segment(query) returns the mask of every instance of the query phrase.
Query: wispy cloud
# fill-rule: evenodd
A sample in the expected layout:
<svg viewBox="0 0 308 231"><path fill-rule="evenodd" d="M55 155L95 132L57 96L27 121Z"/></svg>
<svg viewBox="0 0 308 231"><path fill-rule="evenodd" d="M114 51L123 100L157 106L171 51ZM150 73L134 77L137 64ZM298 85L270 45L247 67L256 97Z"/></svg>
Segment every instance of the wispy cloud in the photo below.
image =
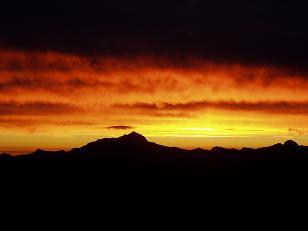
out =
<svg viewBox="0 0 308 231"><path fill-rule="evenodd" d="M136 128L132 126L109 126L105 128L107 128L107 129L122 130L131 130Z"/></svg>

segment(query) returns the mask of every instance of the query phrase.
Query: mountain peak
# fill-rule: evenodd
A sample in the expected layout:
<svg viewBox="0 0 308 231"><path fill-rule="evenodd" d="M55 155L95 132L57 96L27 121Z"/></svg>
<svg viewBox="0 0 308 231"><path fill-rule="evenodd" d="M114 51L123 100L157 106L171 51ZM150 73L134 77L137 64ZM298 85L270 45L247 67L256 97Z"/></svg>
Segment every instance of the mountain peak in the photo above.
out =
<svg viewBox="0 0 308 231"><path fill-rule="evenodd" d="M296 150L299 146L296 142L292 140L289 140L285 142L284 145L285 147L291 150Z"/></svg>
<svg viewBox="0 0 308 231"><path fill-rule="evenodd" d="M147 142L147 139L142 135L136 132L133 132L127 135L125 135L119 138L119 139L128 141L137 142Z"/></svg>

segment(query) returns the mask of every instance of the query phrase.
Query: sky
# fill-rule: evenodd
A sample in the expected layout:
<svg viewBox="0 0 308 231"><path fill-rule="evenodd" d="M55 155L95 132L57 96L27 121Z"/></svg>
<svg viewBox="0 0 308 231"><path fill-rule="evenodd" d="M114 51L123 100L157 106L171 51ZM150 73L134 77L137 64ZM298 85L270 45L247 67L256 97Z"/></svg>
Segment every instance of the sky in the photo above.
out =
<svg viewBox="0 0 308 231"><path fill-rule="evenodd" d="M38 148L50 150L69 149L103 137L115 137L135 131L144 134L149 140L166 145L187 148L223 146L236 148L265 146L292 139L308 146L308 36L306 7L305 3L293 1L229 1L225 0L209 1L185 0L77 1L29 1L21 3L13 0L1 5L0 18L0 152L21 153L32 151Z"/></svg>

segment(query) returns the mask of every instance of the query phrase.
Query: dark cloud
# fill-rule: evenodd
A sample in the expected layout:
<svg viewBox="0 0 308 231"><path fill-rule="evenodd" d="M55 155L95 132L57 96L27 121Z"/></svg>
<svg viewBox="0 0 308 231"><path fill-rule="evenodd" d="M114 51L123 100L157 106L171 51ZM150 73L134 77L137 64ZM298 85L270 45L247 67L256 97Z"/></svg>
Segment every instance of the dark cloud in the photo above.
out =
<svg viewBox="0 0 308 231"><path fill-rule="evenodd" d="M166 0L97 1L59 1L51 0L41 1L35 0L23 2L11 0L1 4L0 17L0 40L5 46L17 49L40 50L50 50L94 56L99 55L112 55L131 56L143 54L169 56L180 61L181 57L194 56L224 62L237 62L253 64L264 64L295 67L305 69L308 63L308 47L307 43L308 31L306 24L308 17L306 12L307 3L300 1L292 1L264 0L252 1L236 0L232 1L226 0L214 1Z"/></svg>
<svg viewBox="0 0 308 231"><path fill-rule="evenodd" d="M106 129L120 130L131 130L136 128L132 126L110 126L105 128L108 128Z"/></svg>
<svg viewBox="0 0 308 231"><path fill-rule="evenodd" d="M30 131L34 131L36 129L40 126L44 125L65 126L92 126L97 125L96 123L92 122L77 120L62 120L56 119L52 120L44 118L44 119L37 118L33 119L27 118L23 119L15 118L0 118L0 128L12 129L13 128L23 128L30 129Z"/></svg>
<svg viewBox="0 0 308 231"><path fill-rule="evenodd" d="M289 129L288 131L290 136L302 136L306 135L308 131L306 130L302 130L294 128L289 128Z"/></svg>
<svg viewBox="0 0 308 231"><path fill-rule="evenodd" d="M147 94L155 92L159 90L172 89L176 89L176 86L169 82L165 85L161 83L157 83L154 81L146 83L141 81L135 83L131 83L124 79L119 78L118 82L111 82L103 80L87 79L85 77L81 78L77 78L73 77L67 80L63 80L60 78L52 77L52 73L48 78L40 78L39 75L35 77L23 77L12 75L10 75L8 80L4 81L0 81L0 93L7 93L11 91L17 90L28 91L38 91L42 90L47 92L51 92L57 94L69 94L73 92L79 92L82 90L101 91L102 89L109 92L116 92L121 94L132 93L147 93Z"/></svg>
<svg viewBox="0 0 308 231"><path fill-rule="evenodd" d="M308 102L272 101L249 102L241 101L240 102L234 101L201 101L197 102L177 103L174 104L170 103L146 103L124 104L118 104L114 105L115 108L122 109L138 110L146 114L157 113L159 112L164 113L168 113L172 112L190 115L190 114L209 109L213 109L231 111L258 112L266 113L283 114L308 114Z"/></svg>
<svg viewBox="0 0 308 231"><path fill-rule="evenodd" d="M113 88L118 87L114 84L106 81L89 80L77 78L72 78L65 81L56 78L52 78L52 74L49 78L29 77L22 77L12 75L8 80L0 82L0 91L8 91L17 89L28 90L43 90L61 93L68 91L77 91L81 89L89 88L93 89L98 88Z"/></svg>
<svg viewBox="0 0 308 231"><path fill-rule="evenodd" d="M43 102L23 102L23 103L12 101L8 101L10 102L0 102L0 115L2 116L7 115L12 116L12 115L16 116L29 115L39 116L44 115L57 115L83 112L83 110L82 109L70 104L61 103Z"/></svg>
<svg viewBox="0 0 308 231"><path fill-rule="evenodd" d="M48 88L49 90L54 85L54 81L46 79L31 78L27 78L15 76L14 76L9 79L0 83L0 90L3 91L12 90L21 88L22 89L31 89L31 90Z"/></svg>

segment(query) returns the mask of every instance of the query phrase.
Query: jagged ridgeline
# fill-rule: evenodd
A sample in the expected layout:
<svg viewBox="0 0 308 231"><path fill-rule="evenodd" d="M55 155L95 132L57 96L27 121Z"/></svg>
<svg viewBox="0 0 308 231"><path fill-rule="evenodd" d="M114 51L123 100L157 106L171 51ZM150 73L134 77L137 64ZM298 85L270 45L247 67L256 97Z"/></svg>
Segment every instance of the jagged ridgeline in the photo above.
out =
<svg viewBox="0 0 308 231"><path fill-rule="evenodd" d="M146 180L153 179L158 180L169 180L173 182L190 182L204 183L212 180L223 179L234 179L238 180L253 179L261 179L265 180L274 179L283 182L294 177L300 179L308 177L308 147L300 146L295 141L288 141L283 144L276 144L272 146L256 149L243 148L241 150L216 147L211 150L196 149L194 150L186 150L174 147L168 147L150 142L143 136L134 132L118 138L107 138L98 140L82 147L73 149L69 151L58 151L54 152L39 150L29 154L17 156L12 156L8 154L2 154L0 157L1 166L5 166L9 163L19 163L18 166L24 169L27 166L36 167L40 167L41 173L48 172L52 167L52 171L65 172L70 171L75 172L83 170L99 178L112 180L117 179L135 180L139 179Z"/></svg>

